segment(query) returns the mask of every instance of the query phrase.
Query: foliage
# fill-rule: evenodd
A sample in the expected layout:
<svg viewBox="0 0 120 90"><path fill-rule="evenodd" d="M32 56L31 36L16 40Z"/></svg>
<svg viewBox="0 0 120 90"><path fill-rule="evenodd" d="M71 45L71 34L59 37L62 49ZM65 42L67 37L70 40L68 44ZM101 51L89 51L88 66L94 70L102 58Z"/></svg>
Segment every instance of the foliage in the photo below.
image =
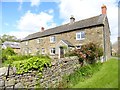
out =
<svg viewBox="0 0 120 90"><path fill-rule="evenodd" d="M18 61L26 59L30 59L29 58L34 56L26 55L13 55L15 56L11 56L7 59L9 60Z"/></svg>
<svg viewBox="0 0 120 90"><path fill-rule="evenodd" d="M36 56L40 58L45 58L52 59L47 55L37 54Z"/></svg>
<svg viewBox="0 0 120 90"><path fill-rule="evenodd" d="M28 72L30 70L38 70L40 73L42 71L44 67L46 67L51 66L50 61L50 59L46 57L47 58L40 58L36 56L35 56L33 57L32 57L28 59L21 61L19 61L13 62L12 66L15 66L17 69L17 74L20 74Z"/></svg>
<svg viewBox="0 0 120 90"><path fill-rule="evenodd" d="M74 51L69 51L65 53L65 57L76 56L78 54L74 53L72 52Z"/></svg>
<svg viewBox="0 0 120 90"><path fill-rule="evenodd" d="M19 42L21 40L19 40L14 36L12 36L4 34L4 36L3 34L0 38L0 41L1 39L0 44L6 41L7 41Z"/></svg>
<svg viewBox="0 0 120 90"><path fill-rule="evenodd" d="M67 46L60 46L61 48L66 49L67 49Z"/></svg>
<svg viewBox="0 0 120 90"><path fill-rule="evenodd" d="M81 61L83 64L84 59L87 63L91 63L92 64L93 62L94 64L97 58L102 56L103 55L103 51L101 47L98 45L93 43L89 43L89 44L84 45L80 48L82 49L76 49L72 52L74 53L79 57L80 63Z"/></svg>
<svg viewBox="0 0 120 90"><path fill-rule="evenodd" d="M100 70L100 69L102 65L100 62L99 63L85 66L80 68L73 73L68 76L66 75L64 76L62 82L61 81L58 87L61 88L70 88L77 84L77 83L81 81L81 82L86 80L87 78L92 77L93 74Z"/></svg>
<svg viewBox="0 0 120 90"><path fill-rule="evenodd" d="M9 47L5 49L2 49L1 53L2 51L2 56L1 59L2 57L2 62L3 62L8 59L9 56L17 55L16 54L12 48Z"/></svg>
<svg viewBox="0 0 120 90"><path fill-rule="evenodd" d="M32 57L34 56L26 55L11 55L13 56L9 56L8 55L7 60L5 60L3 64L6 65L12 64L14 61L20 61L31 58Z"/></svg>

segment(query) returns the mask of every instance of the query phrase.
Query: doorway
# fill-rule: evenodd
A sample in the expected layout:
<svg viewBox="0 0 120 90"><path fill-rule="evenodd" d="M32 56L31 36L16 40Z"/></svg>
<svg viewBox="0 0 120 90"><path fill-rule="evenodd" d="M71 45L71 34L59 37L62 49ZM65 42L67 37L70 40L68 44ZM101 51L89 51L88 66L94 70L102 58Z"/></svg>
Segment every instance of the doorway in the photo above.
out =
<svg viewBox="0 0 120 90"><path fill-rule="evenodd" d="M60 53L59 51L60 57L60 58L64 58L64 48L62 47L60 47Z"/></svg>

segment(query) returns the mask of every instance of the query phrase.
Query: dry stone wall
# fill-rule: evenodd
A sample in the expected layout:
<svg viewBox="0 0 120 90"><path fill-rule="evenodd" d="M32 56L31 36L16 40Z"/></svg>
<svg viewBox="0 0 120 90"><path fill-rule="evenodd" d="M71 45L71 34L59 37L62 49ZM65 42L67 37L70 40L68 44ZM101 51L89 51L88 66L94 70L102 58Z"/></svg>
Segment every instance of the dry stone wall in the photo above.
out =
<svg viewBox="0 0 120 90"><path fill-rule="evenodd" d="M58 86L60 81L62 80L62 78L64 75L68 75L72 73L78 68L80 67L80 65L77 57L67 57L69 58L64 58L57 60L56 59L53 63L52 61L52 67L48 68L49 67L44 68L44 69L42 73L43 74L41 78L40 79L37 71L30 71L27 73L20 75L16 74L16 68L14 67L4 67L0 68L0 88L4 89L9 88L36 88L36 85L38 85L42 88L54 88Z"/></svg>

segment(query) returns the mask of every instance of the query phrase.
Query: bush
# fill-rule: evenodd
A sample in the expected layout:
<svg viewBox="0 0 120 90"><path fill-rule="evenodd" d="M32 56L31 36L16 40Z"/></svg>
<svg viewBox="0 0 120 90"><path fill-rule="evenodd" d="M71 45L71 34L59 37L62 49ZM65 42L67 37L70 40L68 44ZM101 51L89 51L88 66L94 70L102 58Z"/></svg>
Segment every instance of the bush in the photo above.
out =
<svg viewBox="0 0 120 90"><path fill-rule="evenodd" d="M65 57L76 56L77 56L77 54L72 52L73 51L68 51L70 52L65 53Z"/></svg>
<svg viewBox="0 0 120 90"><path fill-rule="evenodd" d="M35 56L33 57L32 57L28 59L21 61L16 61L12 63L12 66L15 66L17 70L17 74L22 74L28 72L30 70L38 70L40 73L42 71L44 67L46 67L51 66L50 61L50 59L46 57L47 58L40 58Z"/></svg>
<svg viewBox="0 0 120 90"><path fill-rule="evenodd" d="M20 61L31 58L32 57L34 56L26 55L13 55L11 56L7 56L7 60L5 60L3 64L6 65L12 64L14 61Z"/></svg>
<svg viewBox="0 0 120 90"><path fill-rule="evenodd" d="M9 47L5 49L2 49L2 62L3 62L8 59L9 56L17 55L16 54L12 48Z"/></svg>
<svg viewBox="0 0 120 90"><path fill-rule="evenodd" d="M93 43L89 43L89 44L84 45L80 48L82 49L77 49L72 52L75 53L79 58L80 62L84 63L83 62L84 60L88 63L93 64L91 63L95 63L97 58L102 56L103 55L103 51L101 47L98 45Z"/></svg>

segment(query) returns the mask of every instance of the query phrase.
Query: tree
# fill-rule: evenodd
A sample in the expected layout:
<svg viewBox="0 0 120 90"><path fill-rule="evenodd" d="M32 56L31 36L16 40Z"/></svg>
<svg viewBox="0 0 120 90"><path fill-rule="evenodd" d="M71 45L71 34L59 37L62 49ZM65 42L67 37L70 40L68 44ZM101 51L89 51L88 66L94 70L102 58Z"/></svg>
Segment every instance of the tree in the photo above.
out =
<svg viewBox="0 0 120 90"><path fill-rule="evenodd" d="M0 36L0 41L1 39L0 43L2 43L6 41L7 41L20 42L18 41L21 41L14 36L12 36L4 34L5 35Z"/></svg>
<svg viewBox="0 0 120 90"><path fill-rule="evenodd" d="M14 50L11 48L10 47L7 47L6 49L1 49L0 52L2 52L2 55L1 55L0 58L2 58L2 62L4 62L4 60L7 60L7 59L9 56L16 55L16 53L14 52ZM2 56L2 57L1 57Z"/></svg>

